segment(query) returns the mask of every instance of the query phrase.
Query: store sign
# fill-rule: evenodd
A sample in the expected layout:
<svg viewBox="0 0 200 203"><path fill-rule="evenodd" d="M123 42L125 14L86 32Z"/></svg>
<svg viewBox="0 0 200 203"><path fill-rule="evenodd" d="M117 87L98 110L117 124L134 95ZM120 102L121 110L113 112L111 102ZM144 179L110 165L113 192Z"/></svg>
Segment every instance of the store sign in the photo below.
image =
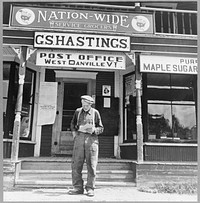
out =
<svg viewBox="0 0 200 203"><path fill-rule="evenodd" d="M101 53L89 52L68 51L64 50L63 51L59 50L60 51L54 50L50 50L40 49L42 50L37 50L36 63L36 65L41 66L48 66L63 67L78 68L107 69L117 70L118 69L125 69L125 55L119 53L115 53L111 52L112 53L105 52Z"/></svg>
<svg viewBox="0 0 200 203"><path fill-rule="evenodd" d="M34 45L34 47L39 48L56 48L63 49L61 48L70 49L82 49L87 50L85 49L96 50L119 51L130 51L130 37L120 36L95 35L82 34L62 33L57 33L39 32L35 32Z"/></svg>
<svg viewBox="0 0 200 203"><path fill-rule="evenodd" d="M50 124L54 124L56 116L57 98L57 82L40 82L39 97L38 108L38 112L37 125L43 125Z"/></svg>
<svg viewBox="0 0 200 203"><path fill-rule="evenodd" d="M54 8L28 7L13 6L12 11L12 16L10 24L11 26L20 27L35 28L50 29L73 30L86 30L106 32L125 33L153 33L153 15L144 13L137 14L131 13L118 13L98 11L86 10L73 10L66 8L60 8L62 9Z"/></svg>
<svg viewBox="0 0 200 203"><path fill-rule="evenodd" d="M141 72L158 73L169 73L188 74L197 74L198 70L197 63L197 58L181 57L160 56L146 55L141 55L140 58L140 70Z"/></svg>

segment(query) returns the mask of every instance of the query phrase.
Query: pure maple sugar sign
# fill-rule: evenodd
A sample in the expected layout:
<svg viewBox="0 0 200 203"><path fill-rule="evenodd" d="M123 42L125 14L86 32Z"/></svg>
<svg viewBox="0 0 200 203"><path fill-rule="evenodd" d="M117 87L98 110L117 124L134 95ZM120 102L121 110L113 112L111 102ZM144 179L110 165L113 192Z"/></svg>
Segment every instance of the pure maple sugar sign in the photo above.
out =
<svg viewBox="0 0 200 203"><path fill-rule="evenodd" d="M150 55L141 55L140 58L140 70L141 72L158 73L169 73L188 74L197 74L198 70L197 62L197 58L181 57L162 56Z"/></svg>
<svg viewBox="0 0 200 203"><path fill-rule="evenodd" d="M13 6L12 11L12 15L10 25L16 27L39 28L49 29L74 30L88 30L105 32L126 33L153 33L153 14L148 14L124 13L117 13L98 11L77 10L73 10L66 8L59 9L57 8L51 9L53 8L29 7Z"/></svg>

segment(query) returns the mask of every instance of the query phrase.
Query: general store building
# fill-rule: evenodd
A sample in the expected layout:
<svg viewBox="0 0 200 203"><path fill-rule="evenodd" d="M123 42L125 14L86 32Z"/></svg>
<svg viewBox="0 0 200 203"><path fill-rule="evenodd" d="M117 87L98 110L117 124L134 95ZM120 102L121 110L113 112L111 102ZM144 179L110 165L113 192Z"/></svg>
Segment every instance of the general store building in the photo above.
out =
<svg viewBox="0 0 200 203"><path fill-rule="evenodd" d="M197 69L197 9L196 2L156 3L150 3L143 1L132 3L128 2L120 3L45 3L36 1L35 3L3 3L3 93L4 133L3 137L4 151L4 158L10 158L12 150L13 131L16 115L16 106L19 84L23 84L22 108L20 124L19 157L71 156L73 144L71 132L69 127L71 119L76 108L80 106L80 95L88 94L95 98L95 106L100 112L105 129L103 134L99 136L100 146L100 157L111 158L129 159L143 161L197 161ZM18 76L25 63L25 76L24 80Z"/></svg>

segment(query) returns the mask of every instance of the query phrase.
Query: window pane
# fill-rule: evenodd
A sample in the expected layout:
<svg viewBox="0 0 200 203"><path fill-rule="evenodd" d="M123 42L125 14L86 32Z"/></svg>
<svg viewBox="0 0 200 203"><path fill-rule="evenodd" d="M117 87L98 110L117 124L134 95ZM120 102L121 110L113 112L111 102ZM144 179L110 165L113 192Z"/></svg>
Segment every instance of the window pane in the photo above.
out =
<svg viewBox="0 0 200 203"><path fill-rule="evenodd" d="M136 141L136 98L135 75L134 73L130 73L126 75L125 74L123 82L124 86L124 126L123 133L124 131L124 141L130 142L129 141L133 142ZM142 95L142 92L141 93Z"/></svg>
<svg viewBox="0 0 200 203"><path fill-rule="evenodd" d="M171 106L169 105L149 104L148 107L148 133L149 139L160 139L170 137L172 132L172 121L171 110Z"/></svg>
<svg viewBox="0 0 200 203"><path fill-rule="evenodd" d="M168 74L147 74L147 85L150 86L168 86L169 88L170 84L170 75Z"/></svg>
<svg viewBox="0 0 200 203"><path fill-rule="evenodd" d="M160 89L152 88L148 88L147 90L147 94L148 100L152 100L165 101L171 101L170 96L170 89Z"/></svg>
<svg viewBox="0 0 200 203"><path fill-rule="evenodd" d="M129 97L129 101L127 101L128 104L126 106L126 111L127 113L126 112L127 117L126 115L127 127L127 140L131 140L136 139L136 97L133 97L131 94Z"/></svg>
<svg viewBox="0 0 200 203"><path fill-rule="evenodd" d="M196 140L197 139L196 126L195 107L193 106L177 105L173 105L172 107L173 117L172 115L173 123L173 131L174 137L177 137L181 139L194 140Z"/></svg>
<svg viewBox="0 0 200 203"><path fill-rule="evenodd" d="M35 86L34 82L35 72L34 72L27 68L26 71L25 76L25 80L23 88L23 98L22 107L21 122L21 126L20 137L23 138L30 138L31 133L32 115L33 110L33 106L34 84Z"/></svg>
<svg viewBox="0 0 200 203"><path fill-rule="evenodd" d="M171 78L171 100L174 101L194 101L195 94L194 90L195 91L194 85L195 83L195 79L193 75L172 75Z"/></svg>
<svg viewBox="0 0 200 203"><path fill-rule="evenodd" d="M192 87L193 85L194 75L183 75L173 74L175 75L171 75L171 86L182 87Z"/></svg>

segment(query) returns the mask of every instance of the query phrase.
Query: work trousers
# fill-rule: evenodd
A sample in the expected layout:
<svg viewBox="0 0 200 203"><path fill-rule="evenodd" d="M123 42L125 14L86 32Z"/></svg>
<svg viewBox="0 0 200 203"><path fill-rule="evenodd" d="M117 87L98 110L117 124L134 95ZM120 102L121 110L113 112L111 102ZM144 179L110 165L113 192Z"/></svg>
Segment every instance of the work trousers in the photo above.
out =
<svg viewBox="0 0 200 203"><path fill-rule="evenodd" d="M88 189L95 189L96 169L98 161L99 146L98 137L97 135L92 135L88 133L86 133L78 132L74 140L74 145L72 159L72 183L75 189L83 190L84 184L84 182L82 176L82 171L85 160L86 160L87 170L87 182L85 188Z"/></svg>

